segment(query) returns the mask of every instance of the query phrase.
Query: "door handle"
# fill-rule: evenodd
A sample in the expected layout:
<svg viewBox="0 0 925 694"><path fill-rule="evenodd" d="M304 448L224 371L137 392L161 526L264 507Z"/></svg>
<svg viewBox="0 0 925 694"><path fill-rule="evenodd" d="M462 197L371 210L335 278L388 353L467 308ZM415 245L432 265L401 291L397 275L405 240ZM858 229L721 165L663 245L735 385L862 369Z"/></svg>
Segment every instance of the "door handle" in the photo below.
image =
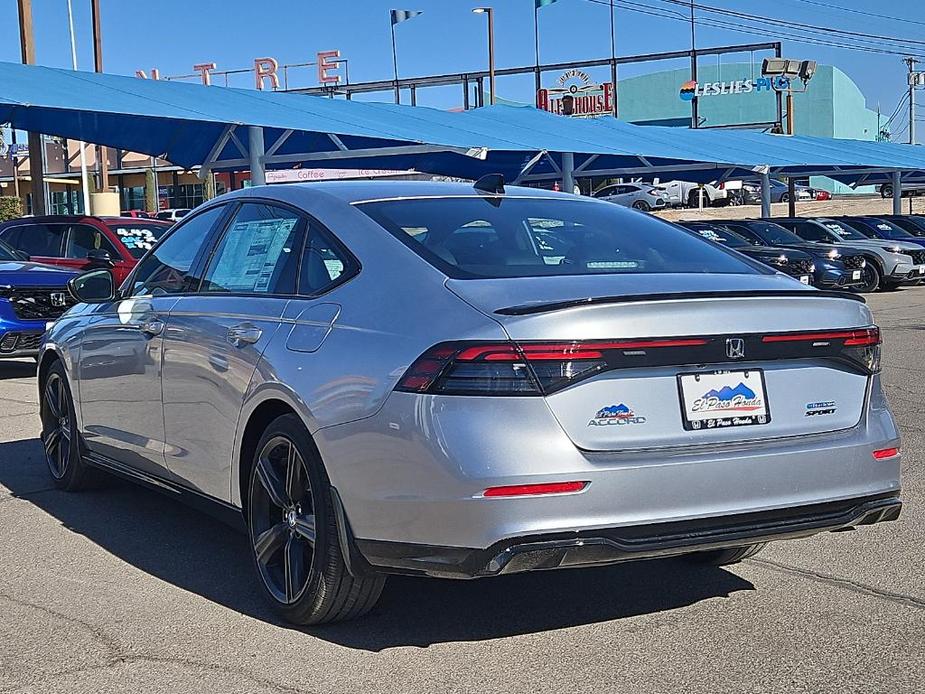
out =
<svg viewBox="0 0 925 694"><path fill-rule="evenodd" d="M250 323L243 323L233 327L228 330L227 337L228 341L236 347L241 347L247 345L256 343L262 336L262 329Z"/></svg>
<svg viewBox="0 0 925 694"><path fill-rule="evenodd" d="M139 326L140 331L145 334L152 337L159 335L163 332L165 326L164 322L156 319L142 322Z"/></svg>

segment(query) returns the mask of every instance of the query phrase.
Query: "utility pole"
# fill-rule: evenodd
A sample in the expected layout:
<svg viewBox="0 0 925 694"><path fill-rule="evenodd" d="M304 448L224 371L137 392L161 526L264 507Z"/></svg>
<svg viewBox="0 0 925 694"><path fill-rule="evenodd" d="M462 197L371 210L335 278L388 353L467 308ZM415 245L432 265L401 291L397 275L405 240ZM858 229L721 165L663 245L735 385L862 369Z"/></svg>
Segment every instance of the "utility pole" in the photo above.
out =
<svg viewBox="0 0 925 694"><path fill-rule="evenodd" d="M100 12L99 0L91 0L93 42L94 56L94 71L98 73L103 72ZM109 192L109 173L108 169L107 148L104 146L98 146L97 151L100 179L100 191Z"/></svg>
<svg viewBox="0 0 925 694"><path fill-rule="evenodd" d="M915 114L915 89L920 76L915 73L915 66L917 62L916 58L910 56L903 59L908 67L909 108L909 144L915 144L916 140L915 133L915 125L916 121Z"/></svg>
<svg viewBox="0 0 925 694"><path fill-rule="evenodd" d="M694 0L690 0L690 24L691 46L691 80L696 83L698 81L697 66L697 60L695 36L695 4ZM692 128L699 128L699 107L696 92L694 97L691 101L692 109Z"/></svg>
<svg viewBox="0 0 925 694"><path fill-rule="evenodd" d="M37 216L47 214L44 178L44 144L41 134L29 132L28 136L32 198L31 213ZM35 64L31 0L18 0L19 23L22 61L25 64Z"/></svg>

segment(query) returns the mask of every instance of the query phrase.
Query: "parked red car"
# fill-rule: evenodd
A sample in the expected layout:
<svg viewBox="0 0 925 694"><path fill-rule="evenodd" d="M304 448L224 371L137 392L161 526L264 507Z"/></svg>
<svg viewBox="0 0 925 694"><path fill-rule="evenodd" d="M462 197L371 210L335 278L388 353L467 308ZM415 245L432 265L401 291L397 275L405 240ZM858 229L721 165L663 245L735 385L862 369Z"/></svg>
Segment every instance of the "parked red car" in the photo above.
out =
<svg viewBox="0 0 925 694"><path fill-rule="evenodd" d="M34 262L64 267L79 271L111 266L117 284L124 280L140 258L172 225L163 221L123 217L106 217L54 215L16 219L0 224L0 239L10 246L27 254Z"/></svg>
<svg viewBox="0 0 925 694"><path fill-rule="evenodd" d="M817 189L815 191L815 200L822 201L831 200L832 196L830 192L825 190Z"/></svg>

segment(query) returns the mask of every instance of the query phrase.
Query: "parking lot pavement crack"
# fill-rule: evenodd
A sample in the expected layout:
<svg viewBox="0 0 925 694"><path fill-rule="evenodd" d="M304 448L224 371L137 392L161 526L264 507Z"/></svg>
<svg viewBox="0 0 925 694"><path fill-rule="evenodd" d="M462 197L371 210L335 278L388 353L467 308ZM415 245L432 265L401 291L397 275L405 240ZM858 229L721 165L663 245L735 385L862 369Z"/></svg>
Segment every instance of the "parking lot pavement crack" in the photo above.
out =
<svg viewBox="0 0 925 694"><path fill-rule="evenodd" d="M0 600L5 600L25 608L40 612L52 617L69 623L85 630L98 642L103 646L106 652L106 661L98 664L49 672L45 677L45 681L63 676L70 677L77 674L109 669L123 664L141 662L166 665L174 665L199 671L214 671L247 679L265 688L284 693L307 694L307 690L256 676L240 668L176 657L160 656L141 653L127 653L114 638L98 627L87 621L63 613L45 606L17 598L7 593L0 592ZM11 692L22 688L26 685L14 685L13 688L0 687L0 692Z"/></svg>
<svg viewBox="0 0 925 694"><path fill-rule="evenodd" d="M116 657L122 650L116 641L103 630L89 622L60 612L43 605L38 604L17 598L7 593L0 592L0 598L22 607L36 611L80 627L87 631L100 643L105 647L110 657Z"/></svg>
<svg viewBox="0 0 925 694"><path fill-rule="evenodd" d="M77 675L104 671L124 665L139 663L147 663L168 666L173 665L199 672L211 671L245 679L265 689L286 694L317 694L302 687L294 687L271 680L255 676L240 668L179 658L163 657L140 654L114 656L105 663L76 668L65 669L49 673L38 682L16 685L12 688L0 688L0 692L11 693L26 690L31 691L39 684L63 677L72 678Z"/></svg>
<svg viewBox="0 0 925 694"><path fill-rule="evenodd" d="M755 558L748 561L785 573L799 575L806 578L842 588L884 600L925 610L925 599L911 595L882 589L855 581L811 570L785 564L771 560L759 558Z"/></svg>

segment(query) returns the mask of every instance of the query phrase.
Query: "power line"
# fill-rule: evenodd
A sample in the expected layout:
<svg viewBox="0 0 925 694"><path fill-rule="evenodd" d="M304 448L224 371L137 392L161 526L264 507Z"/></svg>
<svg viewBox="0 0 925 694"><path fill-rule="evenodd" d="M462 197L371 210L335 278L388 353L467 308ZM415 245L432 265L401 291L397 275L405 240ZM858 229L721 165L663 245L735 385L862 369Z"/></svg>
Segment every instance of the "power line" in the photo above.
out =
<svg viewBox="0 0 925 694"><path fill-rule="evenodd" d="M905 24L915 24L925 26L925 21L919 21L905 17L899 17L860 10L818 0L794 0L792 1L807 4L859 15L888 20L901 22Z"/></svg>
<svg viewBox="0 0 925 694"><path fill-rule="evenodd" d="M832 39L816 36L815 32L807 34L810 30L796 29L785 31L777 30L773 31L729 20L715 19L711 20L695 19L694 23L702 26L724 29L735 32L778 39L787 39L806 44L824 46L839 49L887 55L907 56L910 51L904 50L891 50L878 41L868 41L874 45L859 45L856 38L852 44L838 38ZM660 18L690 23L690 18L682 13L664 8L656 8L627 0L617 0L617 5L628 11ZM609 0L584 0L591 3L609 6ZM681 0L674 0L674 4L689 5ZM804 33L791 33L799 30ZM673 0L660 0L664 2L670 2Z"/></svg>
<svg viewBox="0 0 925 694"><path fill-rule="evenodd" d="M749 21L759 21L778 25L793 29L809 30L817 33L832 34L840 34L845 37L867 40L875 39L881 41L889 42L895 45L897 43L920 46L925 46L925 41L910 39L901 39L894 36L888 36L859 32L831 27L816 25L773 17L750 14L694 2L695 8L708 13L733 17L737 19ZM684 0L658 0L667 4L690 6L691 3Z"/></svg>

